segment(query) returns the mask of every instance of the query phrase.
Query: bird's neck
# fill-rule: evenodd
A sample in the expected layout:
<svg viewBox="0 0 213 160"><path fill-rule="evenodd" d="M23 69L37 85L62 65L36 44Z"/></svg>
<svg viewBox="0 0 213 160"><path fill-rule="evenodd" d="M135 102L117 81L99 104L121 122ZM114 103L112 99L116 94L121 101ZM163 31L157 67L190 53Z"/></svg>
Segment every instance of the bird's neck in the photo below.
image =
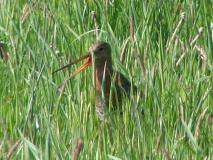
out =
<svg viewBox="0 0 213 160"><path fill-rule="evenodd" d="M113 75L113 72L111 60L110 62L105 61L107 62L103 63L98 63L95 65L96 79L96 91L97 93L95 94L103 95L104 92L104 97L106 100L106 102L109 98L110 94L111 83L111 79Z"/></svg>

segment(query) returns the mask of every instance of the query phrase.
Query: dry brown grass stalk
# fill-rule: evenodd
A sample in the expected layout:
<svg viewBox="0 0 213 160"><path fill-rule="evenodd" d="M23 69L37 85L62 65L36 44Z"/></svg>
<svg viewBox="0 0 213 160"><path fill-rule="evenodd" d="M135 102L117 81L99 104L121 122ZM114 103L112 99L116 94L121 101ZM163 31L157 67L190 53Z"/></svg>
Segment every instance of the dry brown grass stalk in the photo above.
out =
<svg viewBox="0 0 213 160"><path fill-rule="evenodd" d="M81 138L77 138L75 143L75 147L74 147L72 159L74 160L78 160L80 158L80 154L83 149L83 140Z"/></svg>
<svg viewBox="0 0 213 160"><path fill-rule="evenodd" d="M200 127L201 129L201 124L203 120L205 115L208 108L207 106L200 115L198 119L197 124L195 130L194 137L197 139L199 135Z"/></svg>
<svg viewBox="0 0 213 160"><path fill-rule="evenodd" d="M202 61L202 69L205 70L208 62L208 56L205 50L203 50L205 49L197 45L195 45L195 48L198 52Z"/></svg>
<svg viewBox="0 0 213 160"><path fill-rule="evenodd" d="M95 11L92 11L92 16L95 28L96 33L95 31L96 35L96 40L100 39L99 38L99 28L97 22L97 17Z"/></svg>
<svg viewBox="0 0 213 160"><path fill-rule="evenodd" d="M31 6L27 4L24 5L23 12L21 19L21 24L24 25L25 24L28 17L29 17L36 5L36 3L33 3L32 6Z"/></svg>
<svg viewBox="0 0 213 160"><path fill-rule="evenodd" d="M176 35L177 35L177 33L183 22L185 15L184 17L184 13L182 13L180 17L180 19L171 37L167 44L166 51L167 53L171 45L174 40Z"/></svg>
<svg viewBox="0 0 213 160"><path fill-rule="evenodd" d="M21 142L20 138L19 141L18 139L15 143L10 149L6 156L6 159L9 160L10 160L13 154L14 154L18 147Z"/></svg>

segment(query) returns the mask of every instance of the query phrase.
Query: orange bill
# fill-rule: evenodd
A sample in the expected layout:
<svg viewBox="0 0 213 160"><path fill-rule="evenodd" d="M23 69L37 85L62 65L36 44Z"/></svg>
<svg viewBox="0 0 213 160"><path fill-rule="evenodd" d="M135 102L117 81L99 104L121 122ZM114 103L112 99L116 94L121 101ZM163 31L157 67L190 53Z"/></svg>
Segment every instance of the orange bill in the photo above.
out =
<svg viewBox="0 0 213 160"><path fill-rule="evenodd" d="M92 59L91 54L86 54L88 55L83 56L77 60L66 65L56 70L51 74L53 74L68 67L70 67L70 66L75 64L83 60L85 60L85 62L70 76L73 77L79 73L80 72L84 70L90 66L92 65Z"/></svg>

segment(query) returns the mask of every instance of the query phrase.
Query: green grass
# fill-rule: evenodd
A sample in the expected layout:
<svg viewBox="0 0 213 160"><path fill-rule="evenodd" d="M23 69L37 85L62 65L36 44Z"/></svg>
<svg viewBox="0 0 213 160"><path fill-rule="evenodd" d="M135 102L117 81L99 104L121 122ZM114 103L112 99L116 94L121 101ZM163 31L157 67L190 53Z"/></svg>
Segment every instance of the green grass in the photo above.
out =
<svg viewBox="0 0 213 160"><path fill-rule="evenodd" d="M8 62L0 59L0 159L6 158L16 142L20 142L17 148L13 150L11 155L12 159L72 159L76 141L79 137L83 142L84 146L79 159L213 159L213 123L212 119L213 113L213 40L211 23L213 23L212 0L192 1L188 0L182 1L178 0L172 1L139 1L135 0L113 1L61 1L53 0L49 2L41 1L35 3L23 1L2 0L0 4L0 41L4 43L9 56ZM75 60L86 52L91 44L96 40L92 15L92 11L95 11L100 31L100 39L108 42L112 45L114 68L124 74L144 92L144 98L134 97L122 104L125 112L121 115L114 113L110 113L109 122L105 124L100 121L95 114L93 84L91 80L92 69L80 74L70 81L63 97L59 97L58 87L76 68L72 67L67 71L52 75L52 72L65 64L70 60ZM129 27L131 15L134 19L135 41L130 40L125 51L125 59L124 63L119 62L123 45L130 35ZM22 15L29 13L24 23L22 23ZM207 58L202 61L201 53L207 54ZM196 35L200 35L193 45L191 43ZM140 112L143 108L146 117L141 117ZM203 26L202 35L197 31ZM143 71L140 62L144 63L145 71ZM200 47L204 52L198 52ZM180 19L184 13L184 20ZM139 52L134 52L137 47Z"/></svg>

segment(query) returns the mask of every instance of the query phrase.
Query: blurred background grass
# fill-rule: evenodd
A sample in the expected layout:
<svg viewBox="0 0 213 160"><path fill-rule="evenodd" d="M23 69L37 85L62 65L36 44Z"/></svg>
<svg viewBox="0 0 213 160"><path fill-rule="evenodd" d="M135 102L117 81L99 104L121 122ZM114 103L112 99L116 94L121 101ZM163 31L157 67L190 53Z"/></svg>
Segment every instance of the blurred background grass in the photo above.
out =
<svg viewBox="0 0 213 160"><path fill-rule="evenodd" d="M212 9L213 4L212 0L194 1L188 0L182 1L178 0L172 1L139 1L135 0L113 1L108 0L94 1L61 1L53 0L49 2L45 1L4 0L0 2L0 33L1 49L0 72L0 158L25 159L72 159L77 141L83 143L83 148L80 154L80 159L210 159L213 155L213 93L212 89L213 79L212 75L213 47L212 43L213 39L212 21L213 15ZM96 41L95 27L92 12L96 12L96 19L100 33L100 39L111 43L114 68L124 74L144 92L144 98L136 97L123 103L124 115L111 114L112 121L107 124L100 122L96 116L94 109L93 85L91 79L91 69L77 76L71 80L63 96L59 97L58 88L62 82L74 71L75 67L65 71L52 75L52 71L77 58L84 54L92 43ZM134 18L134 37L131 38L130 25L130 18ZM124 62L119 61L123 50L125 54ZM144 109L145 117L141 118L139 110Z"/></svg>

